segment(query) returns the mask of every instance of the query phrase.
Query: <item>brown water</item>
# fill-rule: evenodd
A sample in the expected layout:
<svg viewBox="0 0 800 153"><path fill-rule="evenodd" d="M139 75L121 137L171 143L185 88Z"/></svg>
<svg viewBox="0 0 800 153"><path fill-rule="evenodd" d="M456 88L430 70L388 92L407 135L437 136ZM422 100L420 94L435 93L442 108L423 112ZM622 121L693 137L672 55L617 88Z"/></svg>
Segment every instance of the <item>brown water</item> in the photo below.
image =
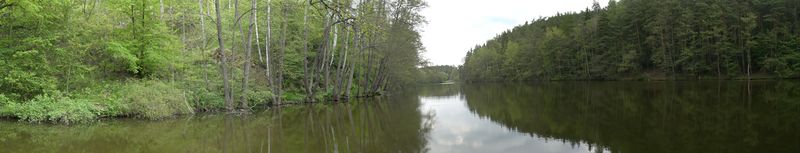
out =
<svg viewBox="0 0 800 153"><path fill-rule="evenodd" d="M302 105L256 112L250 115L202 114L158 121L148 121L132 119L116 119L81 125L47 125L0 121L0 152L251 152L255 153L264 152L360 152L365 153L388 152L454 152L458 153L531 152L554 153L605 152L625 153L694 152L700 153L717 152L741 152L800 153L800 82L761 82L712 81L708 82L573 82L513 84L438 85L427 86L381 98L356 100L347 103Z"/></svg>

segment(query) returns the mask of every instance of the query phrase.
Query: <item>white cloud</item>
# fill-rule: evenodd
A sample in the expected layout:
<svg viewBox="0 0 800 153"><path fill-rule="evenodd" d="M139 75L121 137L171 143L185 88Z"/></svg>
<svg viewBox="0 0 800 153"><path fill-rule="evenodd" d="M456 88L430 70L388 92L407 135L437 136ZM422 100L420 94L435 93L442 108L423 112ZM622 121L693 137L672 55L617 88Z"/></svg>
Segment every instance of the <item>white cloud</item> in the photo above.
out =
<svg viewBox="0 0 800 153"><path fill-rule="evenodd" d="M502 32L516 26L540 17L545 17L554 15L559 12L573 12L585 9L592 5L593 0L427 0L429 7L425 9L421 12L429 22L428 24L423 26L422 39L424 45L427 51L423 56L435 65L459 65L463 63L463 59L469 49L477 45L481 44ZM597 0L604 7L608 2L608 0Z"/></svg>

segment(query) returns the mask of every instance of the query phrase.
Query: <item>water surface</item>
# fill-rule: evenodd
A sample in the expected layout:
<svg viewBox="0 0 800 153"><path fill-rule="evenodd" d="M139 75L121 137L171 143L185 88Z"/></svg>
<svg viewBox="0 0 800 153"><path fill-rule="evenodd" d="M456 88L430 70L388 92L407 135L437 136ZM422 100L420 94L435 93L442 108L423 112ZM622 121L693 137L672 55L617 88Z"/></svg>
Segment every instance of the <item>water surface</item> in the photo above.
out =
<svg viewBox="0 0 800 153"><path fill-rule="evenodd" d="M704 82L569 82L498 84L444 85L426 86L380 98L354 100L346 103L304 105L259 111L249 115L200 114L158 121L148 121L133 119L113 119L91 124L71 125L30 124L0 120L0 152L269 152L360 152L364 153L387 152L429 152L486 153L490 152L591 153L605 152L622 153L722 152L741 153L759 152L782 153L800 153L800 82L784 82L764 81L750 82L728 81L709 81Z"/></svg>

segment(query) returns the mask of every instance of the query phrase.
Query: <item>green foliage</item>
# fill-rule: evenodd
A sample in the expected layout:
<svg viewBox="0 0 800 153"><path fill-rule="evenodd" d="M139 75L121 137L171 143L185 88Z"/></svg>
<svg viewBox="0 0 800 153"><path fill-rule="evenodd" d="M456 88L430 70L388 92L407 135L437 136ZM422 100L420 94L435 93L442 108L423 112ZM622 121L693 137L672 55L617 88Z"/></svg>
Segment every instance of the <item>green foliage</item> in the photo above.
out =
<svg viewBox="0 0 800 153"><path fill-rule="evenodd" d="M321 101L334 96L333 87L342 95L347 91L366 94L377 93L388 87L402 87L414 82L419 73L416 68L421 62L418 54L422 49L417 28L423 21L417 12L426 4L418 0L403 0L389 3L405 6L407 10L376 9L390 6L386 2L370 1L357 4L353 1L337 1L357 8L329 8L298 1L276 0L269 4L272 9L270 28L264 23L266 1L258 1L257 10L249 10L251 4L241 1L238 7L219 10L222 17L216 18L212 1L138 0L91 1L57 0L14 0L0 2L0 48L0 106L0 117L14 117L31 122L81 122L87 118L132 116L153 119L199 111L216 111L224 108L223 78L219 68L224 65L229 68L230 86L236 100L247 98L250 106L270 104L275 96L285 100L299 102L305 100L304 80L312 75L317 83L325 83L325 88L315 86L312 91L329 91L309 95ZM268 63L274 80L281 76L282 95L273 95L274 85L264 77ZM228 62L222 63L215 38L219 29L222 37ZM253 33L259 33L260 37L247 47L247 30L251 25L258 26ZM249 12L259 13L259 22L248 24ZM344 80L348 80L348 72L353 73L353 83L346 90ZM247 77L243 73L246 62L254 63ZM308 63L315 74L304 73L304 58ZM349 17L353 19L339 22L331 27L331 21ZM324 15L335 11L346 15L333 17ZM251 58L245 58L248 47L253 47ZM215 28L214 21L222 21L222 29ZM247 92L243 92L244 80L249 80ZM264 39L267 30L271 30L270 39ZM301 9L309 8L307 17ZM265 52L265 43L269 44L269 52ZM265 53L269 54L269 64L265 59ZM308 37L304 36L307 25ZM335 28L325 32L326 27Z"/></svg>
<svg viewBox="0 0 800 153"><path fill-rule="evenodd" d="M456 67L452 66L428 66L430 67L426 67L420 68L420 72L418 76L417 77L417 83L442 83L448 81L454 81L458 79L457 72L458 71Z"/></svg>
<svg viewBox="0 0 800 153"><path fill-rule="evenodd" d="M55 78L51 76L54 72L54 68L51 64L55 63L50 55L55 54L62 50L53 44L63 36L49 31L59 29L64 26L59 24L62 20L59 15L60 13L69 12L69 2L65 0L31 0L29 1L12 1L8 2L14 9L8 8L0 10L0 36L0 71L4 71L0 75L0 93L7 93L7 96L15 100L27 100L32 98L37 95L52 91L56 88Z"/></svg>
<svg viewBox="0 0 800 153"><path fill-rule="evenodd" d="M85 89L79 92L72 93L72 97L79 99L84 99L92 102L98 111L98 117L112 117L124 115L128 114L129 110L127 105L122 101L122 97L127 93L122 93L124 85L120 83L108 83L108 82L103 85Z"/></svg>
<svg viewBox="0 0 800 153"><path fill-rule="evenodd" d="M250 106L266 105L270 102L272 97L274 97L274 94L271 92L267 90L249 90L247 94Z"/></svg>
<svg viewBox="0 0 800 153"><path fill-rule="evenodd" d="M221 94L223 93L217 92L213 92L208 90L204 88L199 88L201 89L194 90L192 96L193 94L193 105L196 109L204 111L216 110L217 109L224 108L224 95ZM252 99L255 97L248 97Z"/></svg>
<svg viewBox="0 0 800 153"><path fill-rule="evenodd" d="M33 99L24 103L19 104L13 103L7 106L7 108L11 109L13 115L14 115L22 120L32 122L43 122L45 121L63 123L67 123L86 122L91 121L97 118L99 111L97 107L85 99L74 99L67 97L57 91L56 93L39 95Z"/></svg>
<svg viewBox="0 0 800 153"><path fill-rule="evenodd" d="M186 95L186 91L177 88L173 85L159 81L142 81L140 82L134 82L126 84L123 88L121 92L123 96L122 101L126 103L129 114L139 117L151 119L159 119L180 114L192 114L193 111L188 103Z"/></svg>
<svg viewBox="0 0 800 153"><path fill-rule="evenodd" d="M281 97L287 101L294 102L304 102L305 97L306 96L298 92L285 92ZM329 95L331 94L326 94Z"/></svg>
<svg viewBox="0 0 800 153"><path fill-rule="evenodd" d="M4 117L13 115L12 112L11 108L10 110L10 105L14 104L11 100L4 95L2 94L0 94L0 117Z"/></svg>
<svg viewBox="0 0 800 153"><path fill-rule="evenodd" d="M112 63L124 63L120 65L126 66L125 67L125 71L126 70L132 73L139 73L140 66L138 64L140 59L134 55L132 53L126 46L128 46L119 43L113 42L109 42L106 50L108 54L110 54L111 59L115 60L116 61Z"/></svg>
<svg viewBox="0 0 800 153"><path fill-rule="evenodd" d="M564 13L554 16L535 20L507 31L468 52L461 74L464 80L473 81L546 80L608 80L631 79L642 77L646 79L682 79L715 78L720 79L741 78L755 74L763 74L776 78L800 78L800 57L798 53L800 30L798 30L797 9L800 5L796 1L786 0L759 1L755 0L735 1L714 1L708 0L692 1L670 0L621 0L611 2L603 9L596 2L592 8L584 11Z"/></svg>

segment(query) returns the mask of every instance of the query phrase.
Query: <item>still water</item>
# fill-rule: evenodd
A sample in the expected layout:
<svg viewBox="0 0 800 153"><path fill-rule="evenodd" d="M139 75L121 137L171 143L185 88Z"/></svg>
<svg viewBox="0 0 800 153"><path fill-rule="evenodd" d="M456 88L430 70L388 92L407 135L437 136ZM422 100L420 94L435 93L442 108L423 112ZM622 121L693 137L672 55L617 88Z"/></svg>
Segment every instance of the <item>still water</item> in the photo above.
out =
<svg viewBox="0 0 800 153"><path fill-rule="evenodd" d="M158 121L147 121L132 119L116 119L81 125L54 125L21 123L10 121L0 121L0 152L198 152L282 152L329 152L342 153L353 152L368 153L399 152L507 153L528 152L551 153L671 153L675 152L686 153L796 153L800 152L800 82L787 82L759 81L753 82L712 81L706 82L567 82L508 84L430 85L380 98L355 100L346 103L304 105L259 111L249 115L200 114Z"/></svg>

